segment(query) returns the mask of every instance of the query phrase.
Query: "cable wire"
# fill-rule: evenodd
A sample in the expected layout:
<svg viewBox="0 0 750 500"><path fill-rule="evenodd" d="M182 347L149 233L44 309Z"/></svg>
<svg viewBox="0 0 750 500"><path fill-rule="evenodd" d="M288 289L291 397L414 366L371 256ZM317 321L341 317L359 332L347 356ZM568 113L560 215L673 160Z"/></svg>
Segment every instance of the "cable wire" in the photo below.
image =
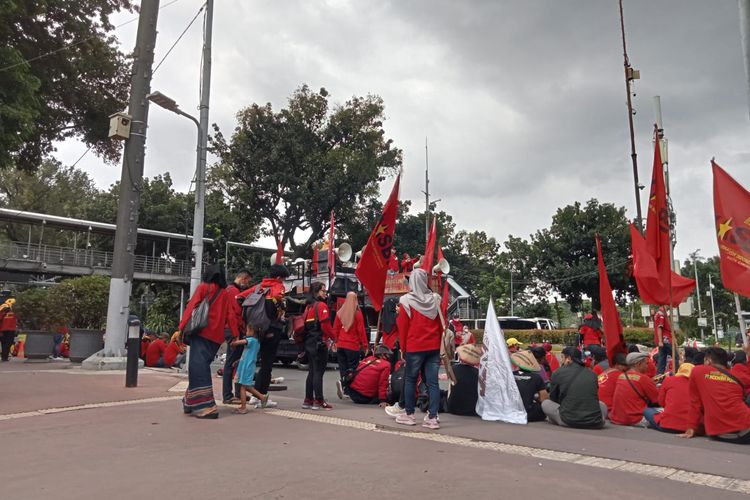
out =
<svg viewBox="0 0 750 500"><path fill-rule="evenodd" d="M153 76L165 60L190 28L203 10L204 10L207 4L203 4L196 14L188 24L187 26L168 50L166 53L158 63L152 72L152 76Z"/></svg>

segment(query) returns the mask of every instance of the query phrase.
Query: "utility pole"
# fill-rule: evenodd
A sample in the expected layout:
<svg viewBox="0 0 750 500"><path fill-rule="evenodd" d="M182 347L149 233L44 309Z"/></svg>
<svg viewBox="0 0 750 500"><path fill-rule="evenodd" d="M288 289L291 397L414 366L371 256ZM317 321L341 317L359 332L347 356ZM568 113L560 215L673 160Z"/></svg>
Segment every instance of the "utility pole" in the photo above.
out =
<svg viewBox="0 0 750 500"><path fill-rule="evenodd" d="M746 75L746 91L750 98L750 0L738 0L739 13L741 37L741 41Z"/></svg>
<svg viewBox="0 0 750 500"><path fill-rule="evenodd" d="M121 357L126 343L129 303L133 280L134 260L136 247L140 194L143 174L149 103L146 97L150 91L159 6L159 0L142 0L140 10L133 69L128 113L132 118L130 136L125 142L113 261L107 316L107 324L104 350L101 354L106 357Z"/></svg>
<svg viewBox="0 0 750 500"><path fill-rule="evenodd" d="M640 198L640 187L637 163L637 156L635 144L633 117L636 114L632 107L632 95L631 82L636 79L640 79L640 71L633 69L630 65L626 47L626 43L624 21L623 0L619 0L619 8L624 61L625 82L627 99L628 119L631 147L631 155L633 171L637 218L636 222L636 226L642 233L643 229L643 221Z"/></svg>
<svg viewBox="0 0 750 500"><path fill-rule="evenodd" d="M693 260L694 273L695 277L696 285L696 294L699 317L700 320L703 316L702 312L700 296L700 289L697 268L697 262L699 249L698 249L690 255ZM701 335L701 341L704 342L705 338L703 327L701 325L700 329Z"/></svg>
<svg viewBox="0 0 750 500"><path fill-rule="evenodd" d="M425 241L427 242L429 238L430 226L430 210L429 177L428 150L427 136L425 139L425 192L424 190L426 204L425 213ZM428 273L430 272L428 269Z"/></svg>
<svg viewBox="0 0 750 500"><path fill-rule="evenodd" d="M708 275L709 283L709 291L711 302L712 316L713 330L714 336L718 336L718 332L716 322L715 310L713 292L714 287L712 283L712 279L711 274Z"/></svg>
<svg viewBox="0 0 750 500"><path fill-rule="evenodd" d="M214 0L207 0L205 18L203 51L202 58L203 62L201 82L199 125L199 152L197 161L193 237L192 242L193 266L191 271L190 290L191 297L200 283L203 264L203 245L205 206L206 177L207 140L209 121L209 109L211 74L212 25Z"/></svg>

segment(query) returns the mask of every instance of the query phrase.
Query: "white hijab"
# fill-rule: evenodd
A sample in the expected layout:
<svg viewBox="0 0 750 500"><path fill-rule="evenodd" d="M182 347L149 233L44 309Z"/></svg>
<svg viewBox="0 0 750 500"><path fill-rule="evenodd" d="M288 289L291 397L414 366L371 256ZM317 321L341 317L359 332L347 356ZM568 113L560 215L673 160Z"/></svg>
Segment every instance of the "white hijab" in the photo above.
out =
<svg viewBox="0 0 750 500"><path fill-rule="evenodd" d="M429 319L435 319L438 314L439 303L436 299L436 296L428 286L427 272L423 269L419 268L413 270L410 276L409 281L410 291L401 297L399 301L404 308L407 314L411 317L411 312L412 308Z"/></svg>

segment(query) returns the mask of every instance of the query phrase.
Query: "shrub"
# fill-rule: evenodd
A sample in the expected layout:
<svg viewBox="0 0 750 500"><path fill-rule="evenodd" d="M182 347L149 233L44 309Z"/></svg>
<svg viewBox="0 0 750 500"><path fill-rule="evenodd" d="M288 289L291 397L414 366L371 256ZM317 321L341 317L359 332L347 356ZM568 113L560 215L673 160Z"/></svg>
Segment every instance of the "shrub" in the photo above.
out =
<svg viewBox="0 0 750 500"><path fill-rule="evenodd" d="M103 329L106 324L110 277L92 275L79 277L64 281L50 291L49 308L55 314L66 324L73 328L90 329Z"/></svg>
<svg viewBox="0 0 750 500"><path fill-rule="evenodd" d="M58 325L50 311L48 305L48 298L50 290L45 288L29 288L16 294L16 303L13 309L17 316L20 328L28 330L48 330L55 329Z"/></svg>
<svg viewBox="0 0 750 500"><path fill-rule="evenodd" d="M556 330L504 330L505 339L515 338L524 344L540 343L548 341L554 344L561 344L574 345L577 330L573 329L558 329ZM623 335L627 343L635 343L649 345L653 346L653 329L640 327L626 327L623 331ZM481 343L484 335L484 330L472 330L477 343ZM678 343L682 343L683 337L681 333L677 333L676 336Z"/></svg>

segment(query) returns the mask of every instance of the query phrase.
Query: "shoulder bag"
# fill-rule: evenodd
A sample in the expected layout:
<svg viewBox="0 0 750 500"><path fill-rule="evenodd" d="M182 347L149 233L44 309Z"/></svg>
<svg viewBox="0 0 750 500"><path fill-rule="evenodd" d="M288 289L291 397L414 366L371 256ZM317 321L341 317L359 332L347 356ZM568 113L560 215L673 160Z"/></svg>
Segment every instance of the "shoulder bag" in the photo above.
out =
<svg viewBox="0 0 750 500"><path fill-rule="evenodd" d="M210 307L215 301L223 290L220 286L210 301L207 296L192 310L191 315L182 333L182 342L189 346L191 337L198 334L208 326L208 320Z"/></svg>

